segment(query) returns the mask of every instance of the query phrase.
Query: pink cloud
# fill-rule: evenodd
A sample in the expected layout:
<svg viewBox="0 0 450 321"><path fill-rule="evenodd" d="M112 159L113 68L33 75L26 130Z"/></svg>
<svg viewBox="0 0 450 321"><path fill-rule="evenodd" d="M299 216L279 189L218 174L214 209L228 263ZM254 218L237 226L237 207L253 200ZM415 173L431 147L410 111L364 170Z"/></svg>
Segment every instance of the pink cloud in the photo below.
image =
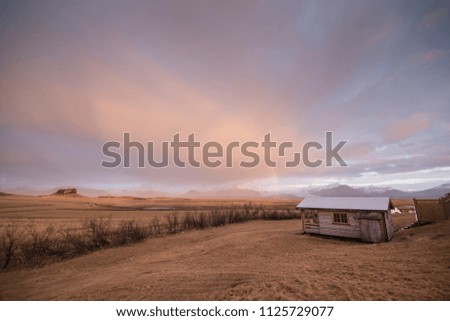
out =
<svg viewBox="0 0 450 321"><path fill-rule="evenodd" d="M435 48L435 49L428 50L423 52L419 54L419 61L422 63L429 63L438 60L449 53L449 51L448 50L438 49Z"/></svg>
<svg viewBox="0 0 450 321"><path fill-rule="evenodd" d="M446 8L439 8L434 11L426 13L422 18L417 26L417 30L421 32L427 30L431 28L440 22L441 19L445 18L448 14L448 9Z"/></svg>
<svg viewBox="0 0 450 321"><path fill-rule="evenodd" d="M396 26L396 18L392 17L391 17L383 24L381 28L370 37L369 36L368 43L371 44L377 44L381 42L391 35L395 30Z"/></svg>
<svg viewBox="0 0 450 321"><path fill-rule="evenodd" d="M394 123L390 125L387 129L384 134L384 138L386 142L390 143L394 143L411 137L426 129L430 126L430 122L429 115L422 113L416 113L405 119L401 119Z"/></svg>

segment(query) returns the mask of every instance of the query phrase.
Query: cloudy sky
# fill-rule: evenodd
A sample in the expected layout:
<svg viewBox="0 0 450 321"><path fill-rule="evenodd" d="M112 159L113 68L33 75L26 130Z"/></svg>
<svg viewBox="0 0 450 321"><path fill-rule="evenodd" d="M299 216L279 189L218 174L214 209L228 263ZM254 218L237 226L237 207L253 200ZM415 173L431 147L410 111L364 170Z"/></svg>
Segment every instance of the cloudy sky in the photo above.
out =
<svg viewBox="0 0 450 321"><path fill-rule="evenodd" d="M274 191L292 191L310 185L324 185L337 182L353 185L388 185L404 189L420 189L450 182L450 7L447 1L188 1L0 1L0 190L22 187L47 188L70 186L115 190L147 190L182 192L193 188L202 190L235 187ZM278 142L292 141L298 152L305 142L314 140L324 144L326 131L332 131L334 141L347 140L340 152L348 166L339 166L308 168L302 165L288 169L281 165L271 168L262 164L255 168L205 168L177 168L172 163L166 168L102 168L102 145L108 141L122 142L123 132L131 133L131 139L144 143L154 141L156 157L160 156L160 142L171 140L177 132L184 140L192 132L201 143L217 141L225 145L230 142L261 141L267 132Z"/></svg>

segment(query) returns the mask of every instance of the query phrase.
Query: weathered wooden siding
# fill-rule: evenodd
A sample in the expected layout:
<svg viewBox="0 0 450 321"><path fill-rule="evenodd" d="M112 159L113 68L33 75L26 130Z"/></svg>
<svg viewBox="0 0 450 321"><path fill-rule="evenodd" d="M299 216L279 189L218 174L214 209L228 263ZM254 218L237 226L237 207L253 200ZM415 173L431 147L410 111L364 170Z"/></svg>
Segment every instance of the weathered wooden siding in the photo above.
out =
<svg viewBox="0 0 450 321"><path fill-rule="evenodd" d="M306 233L315 234L320 234L320 232L319 225L317 224L305 223L305 231Z"/></svg>
<svg viewBox="0 0 450 321"><path fill-rule="evenodd" d="M417 215L420 222L434 222L444 220L448 218L446 211L445 203L446 199L444 197L439 199L414 199L414 203Z"/></svg>
<svg viewBox="0 0 450 321"><path fill-rule="evenodd" d="M361 235L357 213L353 213L341 212L339 213L347 213L348 221L349 224L339 224L333 223L333 214L340 212L338 211L333 212L323 211L318 212L319 220L319 224L320 234L325 235L337 236L344 237L360 239Z"/></svg>
<svg viewBox="0 0 450 321"><path fill-rule="evenodd" d="M386 224L388 239L389 240L393 237L394 233L394 228L392 220L392 215L388 212L385 213L386 220Z"/></svg>
<svg viewBox="0 0 450 321"><path fill-rule="evenodd" d="M359 220L361 232L361 240L365 242L377 243L385 241L387 237L387 233L384 231L383 233L384 227L384 223L382 219L361 219Z"/></svg>

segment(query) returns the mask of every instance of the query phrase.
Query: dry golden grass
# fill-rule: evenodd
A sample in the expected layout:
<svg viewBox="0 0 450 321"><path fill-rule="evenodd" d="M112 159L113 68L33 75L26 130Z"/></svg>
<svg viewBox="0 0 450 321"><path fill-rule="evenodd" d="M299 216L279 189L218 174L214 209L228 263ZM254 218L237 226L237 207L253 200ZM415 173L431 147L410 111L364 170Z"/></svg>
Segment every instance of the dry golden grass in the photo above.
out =
<svg viewBox="0 0 450 321"><path fill-rule="evenodd" d="M450 221L397 232L391 242L378 244L368 244L352 241L303 235L299 233L301 224L299 220L287 221L256 221L197 231L191 231L161 238L149 239L142 243L99 251L72 259L35 268L0 272L0 299L5 300L247 300L450 300ZM118 211L102 210L88 211L90 204L98 199L56 200L28 198L22 201L7 199L1 201L0 221L10 221L22 216L22 220L40 220L43 225L53 221L65 224L90 216L109 211L116 218L130 217L146 219L147 215L165 215L165 211ZM284 207L296 202L269 200L269 204ZM152 202L152 200L121 200L125 206L133 206L134 202ZM200 201L194 207L206 206L213 201ZM171 200L162 200L160 204L173 204ZM180 205L192 201L178 200Z"/></svg>
<svg viewBox="0 0 450 321"><path fill-rule="evenodd" d="M154 217L164 218L175 211L182 212L194 212L234 205L242 205L250 203L281 209L294 209L300 200L284 199L256 199L252 200L232 199L202 199L168 198L164 197L147 199L130 197L102 197L98 198L50 196L40 197L11 195L13 196L0 196L0 228L6 224L13 222L41 224L46 227L50 223L58 227L63 226L72 226L81 222L87 218L98 217L109 217L113 220L120 221L124 219L138 219L142 222L150 222Z"/></svg>

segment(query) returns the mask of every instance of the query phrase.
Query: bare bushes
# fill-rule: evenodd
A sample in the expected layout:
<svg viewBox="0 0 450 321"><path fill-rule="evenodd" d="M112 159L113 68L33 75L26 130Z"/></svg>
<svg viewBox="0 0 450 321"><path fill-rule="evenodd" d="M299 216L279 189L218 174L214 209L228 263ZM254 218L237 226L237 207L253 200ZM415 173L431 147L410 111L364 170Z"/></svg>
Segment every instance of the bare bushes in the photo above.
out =
<svg viewBox="0 0 450 321"><path fill-rule="evenodd" d="M57 241L55 237L56 232L53 226L48 226L45 230L41 231L37 230L36 226L28 226L21 241L19 248L20 248L21 260L33 265L40 264L44 259L46 257L58 254L59 247L56 243Z"/></svg>
<svg viewBox="0 0 450 321"><path fill-rule="evenodd" d="M285 210L279 210L274 209L270 210L264 210L261 215L261 219L268 220L286 220L298 218L298 213L294 210L289 209Z"/></svg>
<svg viewBox="0 0 450 321"><path fill-rule="evenodd" d="M22 264L30 266L35 266L50 261L57 261L76 256L103 248L117 246L139 242L150 236L151 232L151 226L145 225L135 220L123 220L113 227L111 219L107 218L90 218L82 222L81 227L77 228L63 229L55 229L52 225L42 230L38 230L35 225L29 225L19 230L18 224L12 224L5 227L0 231L0 263L4 269L14 261L14 265Z"/></svg>
<svg viewBox="0 0 450 321"><path fill-rule="evenodd" d="M114 232L112 236L114 241L113 244L118 245L123 245L131 243L141 242L142 241L151 235L151 231L149 227L142 224L135 220L126 220L120 222L118 228Z"/></svg>
<svg viewBox="0 0 450 321"><path fill-rule="evenodd" d="M284 210L265 208L261 206L246 205L242 207L236 206L224 207L211 210L207 212L198 212L192 213L188 212L185 214L181 223L183 230L200 229L244 222L254 220L282 220L299 218L296 212L290 209Z"/></svg>
<svg viewBox="0 0 450 321"><path fill-rule="evenodd" d="M5 269L13 259L17 259L17 251L20 245L21 233L18 229L18 226L15 224L10 224L5 227L0 235L0 249L2 257L2 261L0 262Z"/></svg>
<svg viewBox="0 0 450 321"><path fill-rule="evenodd" d="M181 229L179 229L180 224L178 218L178 216L176 212L173 213L166 217L168 218L167 219L166 230L168 234L175 234L181 231Z"/></svg>

